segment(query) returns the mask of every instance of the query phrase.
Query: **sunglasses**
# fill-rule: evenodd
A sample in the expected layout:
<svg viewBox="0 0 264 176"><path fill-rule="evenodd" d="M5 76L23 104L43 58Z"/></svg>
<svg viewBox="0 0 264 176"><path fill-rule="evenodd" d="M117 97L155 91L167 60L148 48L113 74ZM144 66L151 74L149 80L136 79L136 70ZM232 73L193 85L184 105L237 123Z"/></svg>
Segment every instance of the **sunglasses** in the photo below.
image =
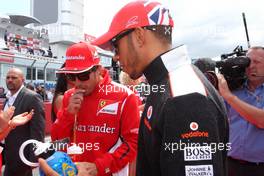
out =
<svg viewBox="0 0 264 176"><path fill-rule="evenodd" d="M127 30L123 32L122 32L112 39L111 41L113 48L113 52L114 54L118 54L118 47L117 42L121 39L127 35L128 35L135 30L134 28L132 29ZM156 26L144 26L143 29L152 31L156 31Z"/></svg>
<svg viewBox="0 0 264 176"><path fill-rule="evenodd" d="M96 71L98 67L96 66L94 67L93 67L89 70L88 71L76 74L71 73L67 74L65 74L67 79L67 80L75 82L73 81L76 81L76 78L78 78L78 80L82 81L86 81L90 79L90 75L91 73Z"/></svg>
<svg viewBox="0 0 264 176"><path fill-rule="evenodd" d="M122 32L112 39L111 41L113 48L113 52L114 54L118 54L118 49L117 42L121 39L127 35L129 35L132 31L133 33L134 29L131 29L127 30L123 32Z"/></svg>

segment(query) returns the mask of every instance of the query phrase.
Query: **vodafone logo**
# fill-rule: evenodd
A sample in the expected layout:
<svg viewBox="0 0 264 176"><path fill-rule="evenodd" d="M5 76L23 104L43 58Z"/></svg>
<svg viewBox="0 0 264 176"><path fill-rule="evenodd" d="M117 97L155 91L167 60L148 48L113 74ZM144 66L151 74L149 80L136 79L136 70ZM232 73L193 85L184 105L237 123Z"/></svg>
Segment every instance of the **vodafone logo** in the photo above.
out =
<svg viewBox="0 0 264 176"><path fill-rule="evenodd" d="M150 119L152 115L153 109L152 105L151 107L150 105L147 111L147 118Z"/></svg>
<svg viewBox="0 0 264 176"><path fill-rule="evenodd" d="M199 126L198 123L194 122L191 122L190 125L190 129L194 131L196 131L197 130Z"/></svg>
<svg viewBox="0 0 264 176"><path fill-rule="evenodd" d="M200 131L198 130L199 126L197 122L191 122L190 124L190 128L192 131L185 133L181 134L181 136L183 139L196 138L207 137L205 138L209 137L209 133L206 131Z"/></svg>

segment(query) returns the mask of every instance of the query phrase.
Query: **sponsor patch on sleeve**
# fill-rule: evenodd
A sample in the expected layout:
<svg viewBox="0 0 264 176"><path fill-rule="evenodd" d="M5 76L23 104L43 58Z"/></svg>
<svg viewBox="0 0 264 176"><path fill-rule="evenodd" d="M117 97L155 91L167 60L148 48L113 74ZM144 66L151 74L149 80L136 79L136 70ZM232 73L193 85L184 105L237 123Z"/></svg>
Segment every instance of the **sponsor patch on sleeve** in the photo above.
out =
<svg viewBox="0 0 264 176"><path fill-rule="evenodd" d="M213 166L211 165L186 165L185 168L185 176L212 176L214 175L213 170Z"/></svg>
<svg viewBox="0 0 264 176"><path fill-rule="evenodd" d="M208 160L212 160L212 157L211 146L199 146L195 147L185 147L184 150L184 160L187 161L195 161Z"/></svg>
<svg viewBox="0 0 264 176"><path fill-rule="evenodd" d="M106 100L100 99L98 106L97 115L100 113L104 113L109 114L116 115L118 111L118 108L119 102L117 102L113 100Z"/></svg>

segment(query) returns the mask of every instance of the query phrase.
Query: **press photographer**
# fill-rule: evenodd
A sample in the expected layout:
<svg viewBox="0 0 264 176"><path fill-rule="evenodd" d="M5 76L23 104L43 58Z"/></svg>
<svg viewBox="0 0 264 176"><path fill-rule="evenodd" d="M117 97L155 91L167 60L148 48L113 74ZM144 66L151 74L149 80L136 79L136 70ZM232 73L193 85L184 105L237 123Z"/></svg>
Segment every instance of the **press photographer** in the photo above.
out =
<svg viewBox="0 0 264 176"><path fill-rule="evenodd" d="M225 54L221 55L221 61L217 61L216 63L216 67L218 68L220 73L224 75L225 79L227 80L228 86L230 90L235 90L241 87L247 78L245 73L246 69L250 64L250 59L246 56L246 52L247 51L243 50L242 46L237 46L232 53L228 54Z"/></svg>
<svg viewBox="0 0 264 176"><path fill-rule="evenodd" d="M245 68L246 81L241 81L243 82L239 89L231 91L227 85L226 75L218 74L218 87L220 93L227 103L227 111L229 120L231 149L228 153L228 171L229 176L263 176L264 174L264 125L264 48L259 46L255 47L251 47L247 52L246 55L250 60L250 65Z"/></svg>
<svg viewBox="0 0 264 176"><path fill-rule="evenodd" d="M217 67L219 73L223 74L227 82L229 89L233 91L241 87L245 81L246 80L246 76L245 72L246 68L250 65L250 59L246 56L246 52L247 51L243 50L242 46L237 46L233 51L232 53L226 54L222 54L221 56L221 60L219 61L213 61L213 60L209 58L205 58L199 59L194 63L205 75L208 79L214 86L217 90L218 88L218 80L215 73Z"/></svg>

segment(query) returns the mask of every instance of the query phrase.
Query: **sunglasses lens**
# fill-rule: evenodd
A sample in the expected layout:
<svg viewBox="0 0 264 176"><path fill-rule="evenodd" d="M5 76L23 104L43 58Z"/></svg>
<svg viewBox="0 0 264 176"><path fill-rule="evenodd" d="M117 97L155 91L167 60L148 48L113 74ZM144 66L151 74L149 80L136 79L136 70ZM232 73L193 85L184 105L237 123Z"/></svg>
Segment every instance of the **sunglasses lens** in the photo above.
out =
<svg viewBox="0 0 264 176"><path fill-rule="evenodd" d="M85 81L89 80L89 77L91 72L87 71L88 72L82 72L84 73L77 74L78 79L81 81Z"/></svg>
<svg viewBox="0 0 264 176"><path fill-rule="evenodd" d="M66 78L70 81L75 81L76 79L76 78L75 74L66 74Z"/></svg>
<svg viewBox="0 0 264 176"><path fill-rule="evenodd" d="M90 77L90 73L95 72L97 69L97 67L93 67L91 70L77 74L66 74L66 78L70 81L76 81L76 77L81 81L85 81L89 80Z"/></svg>

